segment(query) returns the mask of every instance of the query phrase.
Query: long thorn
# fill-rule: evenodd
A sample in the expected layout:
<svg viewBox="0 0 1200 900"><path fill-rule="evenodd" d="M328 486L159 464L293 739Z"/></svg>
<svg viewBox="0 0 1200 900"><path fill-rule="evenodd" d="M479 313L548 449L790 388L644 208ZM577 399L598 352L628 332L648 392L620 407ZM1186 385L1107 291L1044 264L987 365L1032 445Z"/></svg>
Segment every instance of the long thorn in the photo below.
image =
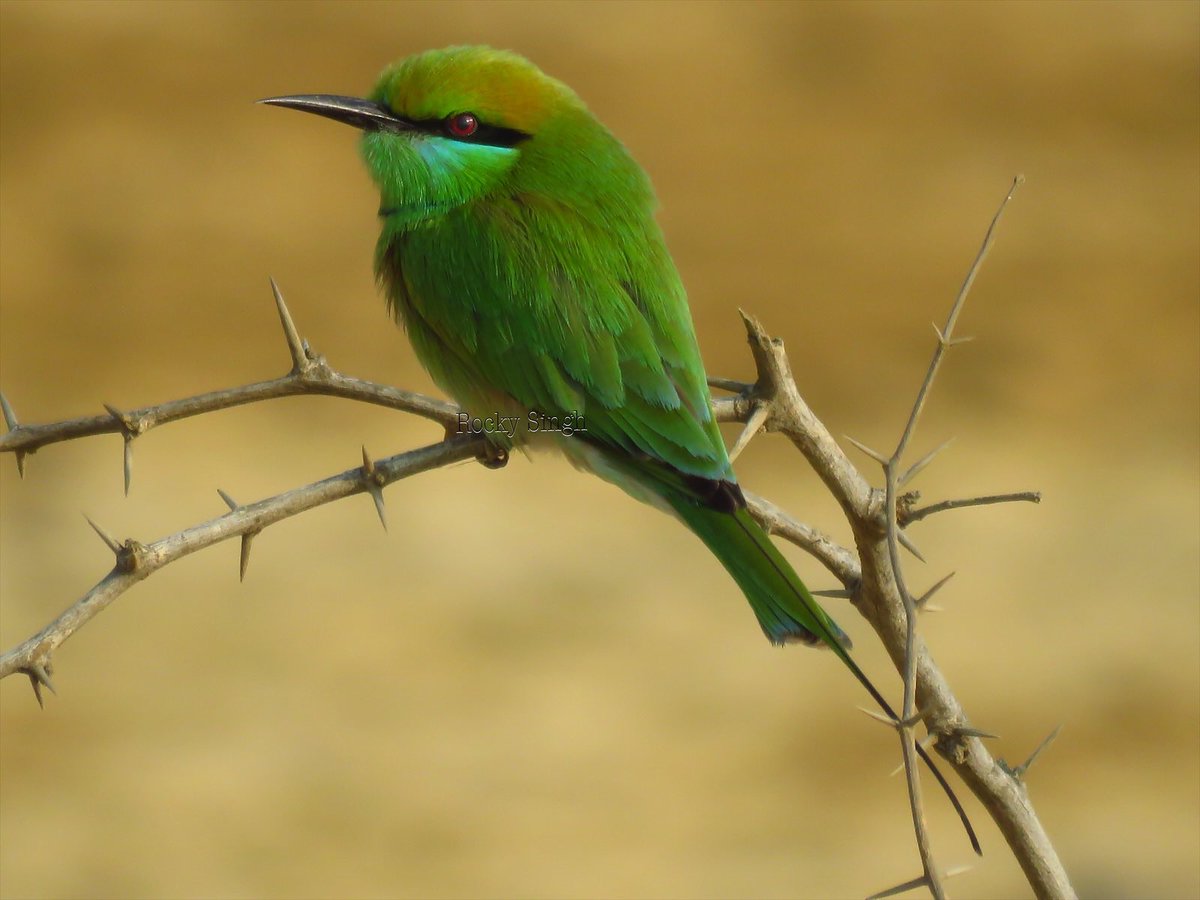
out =
<svg viewBox="0 0 1200 900"><path fill-rule="evenodd" d="M57 693L50 676L50 669L47 664L40 663L36 663L31 666L31 670L36 677L37 681L48 689L53 693Z"/></svg>
<svg viewBox="0 0 1200 900"><path fill-rule="evenodd" d="M934 732L930 732L916 742L916 746L926 751L932 743L937 739L938 735ZM904 764L903 761L889 773L889 777L894 777L904 771Z"/></svg>
<svg viewBox="0 0 1200 900"><path fill-rule="evenodd" d="M15 430L18 426L18 420L12 407L3 392L0 392L0 411L2 411L4 420L9 431Z"/></svg>
<svg viewBox="0 0 1200 900"><path fill-rule="evenodd" d="M129 434L125 434L123 444L123 461L124 493L127 498L130 492L131 479L133 459L132 454L132 449L133 439Z"/></svg>
<svg viewBox="0 0 1200 900"><path fill-rule="evenodd" d="M107 403L101 404L105 409L121 428L122 432L127 432L130 427L130 422L128 416L118 408L111 404Z"/></svg>
<svg viewBox="0 0 1200 900"><path fill-rule="evenodd" d="M848 435L844 435L845 439L862 452L882 465L886 465L888 461L883 455Z"/></svg>
<svg viewBox="0 0 1200 900"><path fill-rule="evenodd" d="M933 459L953 442L955 438L950 438L943 442L928 453L911 466L907 471L900 476L897 482L898 486L903 486L927 466Z"/></svg>
<svg viewBox="0 0 1200 900"><path fill-rule="evenodd" d="M41 690L41 686L37 678L31 672L27 672L35 697L40 709L44 710L45 706Z"/></svg>
<svg viewBox="0 0 1200 900"><path fill-rule="evenodd" d="M756 403L751 414L728 455L730 462L734 461L751 441L765 425L771 413L771 408L769 402L761 401Z"/></svg>
<svg viewBox="0 0 1200 900"><path fill-rule="evenodd" d="M865 900L878 900L911 890L918 887L927 886L929 882L928 876L922 876L871 895ZM968 865L964 865L947 869L942 876L947 879L952 878L970 871L972 867Z"/></svg>
<svg viewBox="0 0 1200 900"><path fill-rule="evenodd" d="M897 533L897 537L900 544L922 562L926 562L925 558L913 542L902 531Z"/></svg>
<svg viewBox="0 0 1200 900"><path fill-rule="evenodd" d="M920 877L894 886L868 896L865 900L880 900L903 893L921 887L927 887L931 882L926 874Z"/></svg>
<svg viewBox="0 0 1200 900"><path fill-rule="evenodd" d="M119 555L122 549L122 545L113 537L88 516L84 512L84 517L92 528L115 555Z"/></svg>
<svg viewBox="0 0 1200 900"><path fill-rule="evenodd" d="M374 503L376 511L385 533L388 529L381 485L375 464L364 445L362 445L362 470L364 487L371 497Z"/></svg>
<svg viewBox="0 0 1200 900"><path fill-rule="evenodd" d="M250 556L251 542L258 532L248 532L242 535L240 543L239 566L239 581L243 581L247 570Z"/></svg>
<svg viewBox="0 0 1200 900"><path fill-rule="evenodd" d="M9 431L15 431L19 426L19 422L14 410L3 392L0 392L0 408L6 425ZM26 451L20 450L14 451L15 460L20 479L24 477L25 468L24 464L26 456Z"/></svg>
<svg viewBox="0 0 1200 900"><path fill-rule="evenodd" d="M307 365L308 357L303 344L279 287L274 278L270 276L269 281L276 304L278 313L293 362L293 371L302 371Z"/></svg>
<svg viewBox="0 0 1200 900"><path fill-rule="evenodd" d="M385 532L388 530L384 500L381 488L373 482L367 484L366 489L373 501L380 522Z"/></svg>
<svg viewBox="0 0 1200 900"><path fill-rule="evenodd" d="M876 720L894 729L899 723L891 717L877 711L869 709L864 707L858 706L859 711Z"/></svg>
<svg viewBox="0 0 1200 900"><path fill-rule="evenodd" d="M112 404L102 403L104 408L118 425L124 441L123 452L123 464L124 494L128 497L130 489L132 466L132 440L140 429L136 428L130 416Z"/></svg>
<svg viewBox="0 0 1200 900"><path fill-rule="evenodd" d="M927 591L913 602L918 610L924 609L928 609L927 603L934 595L938 591L955 576L955 571L951 571L927 590Z"/></svg>
<svg viewBox="0 0 1200 900"><path fill-rule="evenodd" d="M981 739L999 739L999 735L970 726L957 726L952 729L952 733L957 736L973 737Z"/></svg>
<svg viewBox="0 0 1200 900"><path fill-rule="evenodd" d="M895 729L904 728L910 728L920 723L929 712L927 708L916 712L913 716L906 720L899 720L880 712L875 711L862 707L856 707L863 713Z"/></svg>
<svg viewBox="0 0 1200 900"><path fill-rule="evenodd" d="M239 564L239 581L244 581L250 554L250 544L254 536L260 532L255 531L243 534L240 541ZM222 489L217 488L218 493L231 512L238 510L241 505Z"/></svg>
<svg viewBox="0 0 1200 900"><path fill-rule="evenodd" d="M33 663L26 671L40 708L44 709L44 701L40 687L45 686L52 693L57 693L51 680L49 663Z"/></svg>
<svg viewBox="0 0 1200 900"><path fill-rule="evenodd" d="M1061 731L1063 726L1059 725L1046 737L1023 763L1014 769L1012 773L1017 780L1023 780L1023 778L1039 756L1058 736Z"/></svg>
<svg viewBox="0 0 1200 900"><path fill-rule="evenodd" d="M947 338L935 323L931 323L933 328L939 339L940 344L947 349L963 344L976 340L974 336L966 336Z"/></svg>

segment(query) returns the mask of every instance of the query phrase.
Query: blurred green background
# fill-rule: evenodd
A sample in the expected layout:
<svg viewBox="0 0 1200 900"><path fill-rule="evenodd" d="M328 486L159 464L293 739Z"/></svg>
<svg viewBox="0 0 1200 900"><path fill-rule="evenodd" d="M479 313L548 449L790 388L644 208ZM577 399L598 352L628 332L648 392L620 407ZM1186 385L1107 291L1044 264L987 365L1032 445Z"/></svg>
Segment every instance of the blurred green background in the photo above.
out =
<svg viewBox="0 0 1200 900"><path fill-rule="evenodd" d="M1040 488L1045 502L943 514L912 529L929 563L908 562L916 590L957 571L922 627L975 724L1000 734L993 751L1016 764L1058 723L1063 735L1029 775L1032 798L1084 896L1196 896L1200 889L1200 680L1198 450L1200 7L1196 4L84 4L3 2L0 11L0 385L26 422L144 404L281 374L288 365L266 281L277 277L305 336L342 371L419 390L434 390L385 314L370 272L376 201L348 129L251 102L280 92L364 93L388 61L428 47L479 41L517 50L574 87L651 173L711 373L744 378L753 372L735 308L746 307L787 342L803 394L832 430L884 448L897 437L942 319L1013 174L1027 174L961 322L977 341L953 352L912 450L958 440L918 482L925 499ZM493 472L469 463L391 487L387 535L362 497L284 523L260 537L243 586L233 543L190 557L134 589L59 651L56 696L40 713L23 678L0 683L0 893L5 897L593 897L855 897L914 876L918 869L893 737L854 709L867 698L830 656L767 645L733 583L684 529L552 458ZM8 647L43 625L103 574L112 562L79 510L119 535L149 540L223 512L216 486L247 502L354 465L363 443L378 457L439 438L431 423L334 400L296 398L155 430L137 443L132 495L123 499L117 436L57 446L30 458L24 483L8 459L0 469L0 643ZM974 865L949 885L957 897L1009 897L1029 893L996 828L967 796L988 855L975 861L946 804L929 792L936 853L944 866ZM744 483L844 541L848 531L812 473L779 437L761 438L738 462ZM859 616L832 600L868 671L897 693L886 662ZM790 553L811 585L833 586L815 562Z"/></svg>

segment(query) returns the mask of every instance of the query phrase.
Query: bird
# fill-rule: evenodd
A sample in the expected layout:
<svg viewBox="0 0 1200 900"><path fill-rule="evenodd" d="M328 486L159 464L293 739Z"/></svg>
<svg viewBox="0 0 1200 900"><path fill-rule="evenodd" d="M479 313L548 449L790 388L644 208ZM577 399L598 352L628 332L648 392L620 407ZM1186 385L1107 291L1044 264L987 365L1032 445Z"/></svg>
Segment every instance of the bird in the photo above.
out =
<svg viewBox="0 0 1200 900"><path fill-rule="evenodd" d="M655 216L658 204L647 173L572 89L517 53L483 46L456 46L417 53L388 66L366 98L327 94L278 95L259 102L322 116L359 129L361 156L381 195L374 269L390 310L433 380L465 410L459 426L482 432L499 459L514 447L554 446L576 465L677 518L702 541L742 589L767 639L775 645L797 643L830 648L892 720L898 716L852 658L850 638L822 608L748 508L711 407L709 388L684 287ZM962 805L919 743L916 747L957 810L977 853L979 844Z"/></svg>

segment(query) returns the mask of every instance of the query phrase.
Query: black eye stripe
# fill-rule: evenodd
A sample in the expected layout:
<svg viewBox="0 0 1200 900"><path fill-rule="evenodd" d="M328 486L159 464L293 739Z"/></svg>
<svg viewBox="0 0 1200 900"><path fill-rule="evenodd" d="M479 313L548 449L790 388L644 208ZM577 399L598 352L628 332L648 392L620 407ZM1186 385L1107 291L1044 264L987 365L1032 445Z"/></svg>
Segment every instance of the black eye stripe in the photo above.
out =
<svg viewBox="0 0 1200 900"><path fill-rule="evenodd" d="M410 120L410 124L415 128L426 133L440 136L463 143L482 144L500 147L514 147L532 136L520 130L491 125L479 120L477 129L469 136L457 136L448 131L445 119L428 119L424 120Z"/></svg>

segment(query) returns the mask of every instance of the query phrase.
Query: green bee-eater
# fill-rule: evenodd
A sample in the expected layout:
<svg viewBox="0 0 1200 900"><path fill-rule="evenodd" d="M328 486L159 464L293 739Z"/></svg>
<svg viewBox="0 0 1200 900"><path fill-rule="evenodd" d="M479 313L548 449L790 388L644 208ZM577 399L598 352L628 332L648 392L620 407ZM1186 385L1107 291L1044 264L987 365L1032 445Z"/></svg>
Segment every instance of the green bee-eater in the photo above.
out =
<svg viewBox="0 0 1200 900"><path fill-rule="evenodd" d="M828 645L887 713L895 714L849 655L850 641L815 600L769 537L749 514L715 419L684 289L654 218L656 202L648 177L617 139L595 118L573 91L516 54L480 47L454 47L411 56L386 69L367 100L323 94L274 97L263 102L315 113L362 129L361 153L381 193L381 223L374 265L390 306L434 380L472 415L462 422L483 429L498 448L552 441L576 464L679 518L704 542L742 588L770 642Z"/></svg>

